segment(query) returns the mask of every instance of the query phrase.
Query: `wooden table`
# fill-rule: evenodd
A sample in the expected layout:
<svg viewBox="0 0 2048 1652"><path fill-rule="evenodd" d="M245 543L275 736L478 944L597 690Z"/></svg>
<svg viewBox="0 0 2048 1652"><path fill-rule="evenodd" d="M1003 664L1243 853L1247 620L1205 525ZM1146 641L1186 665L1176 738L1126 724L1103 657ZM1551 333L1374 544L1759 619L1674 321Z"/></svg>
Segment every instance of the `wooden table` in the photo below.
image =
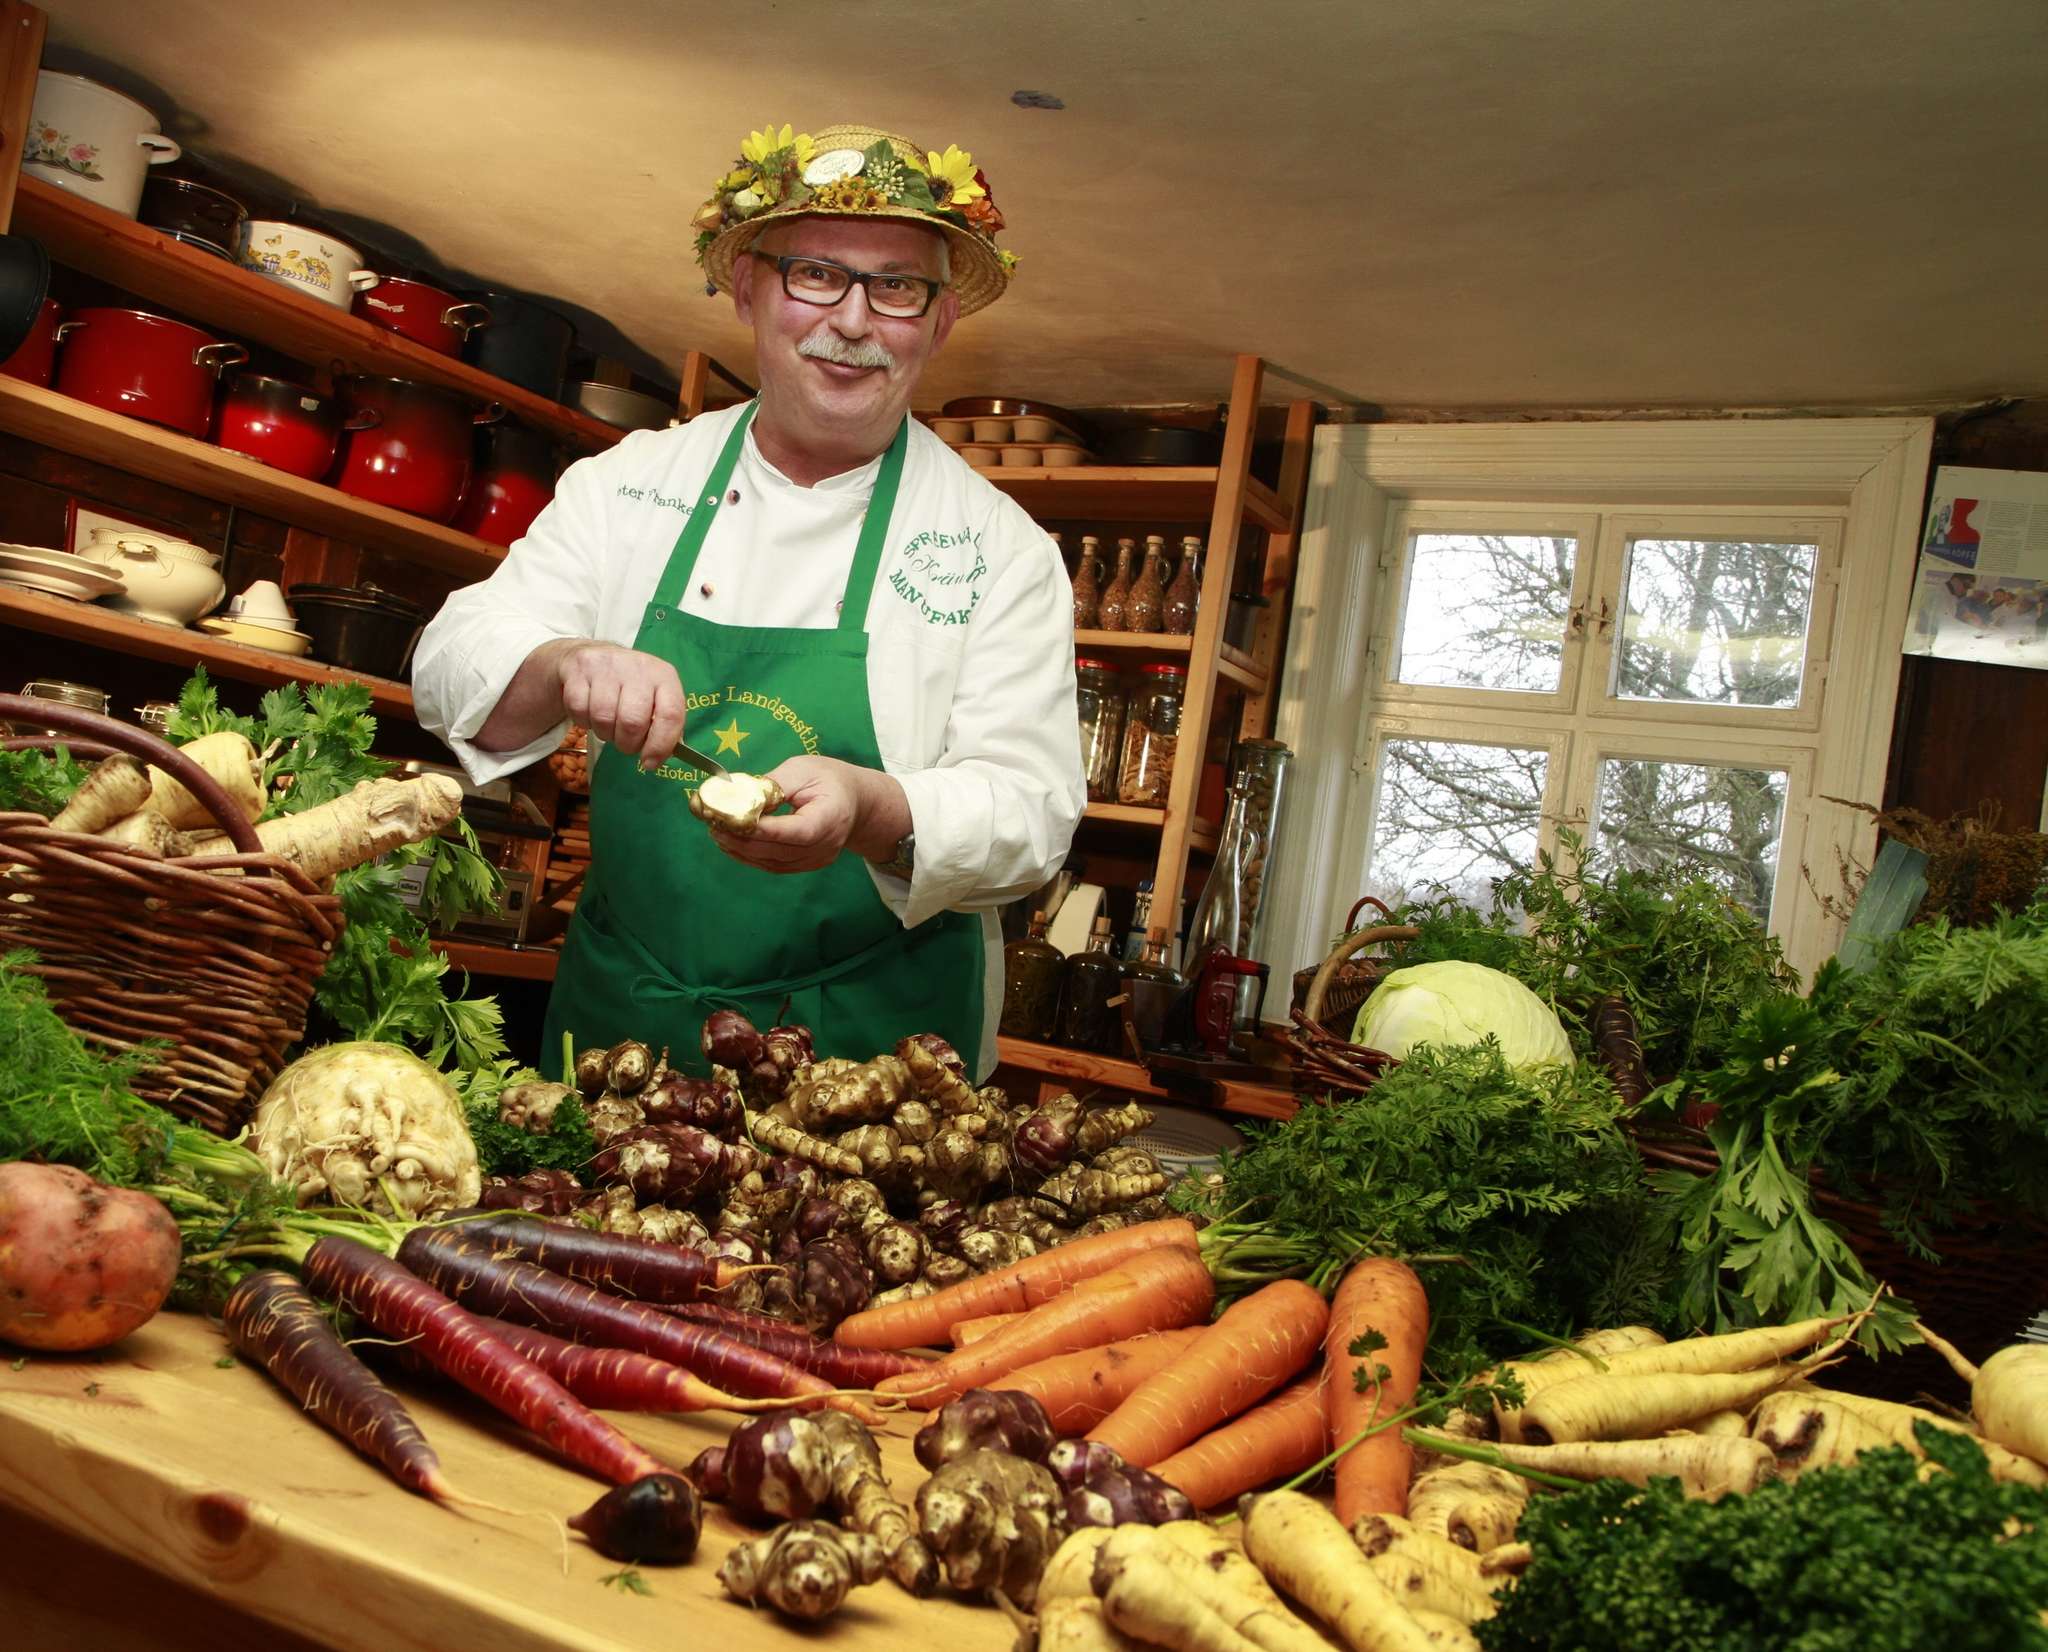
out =
<svg viewBox="0 0 2048 1652"><path fill-rule="evenodd" d="M1007 1652L1013 1632L999 1611L946 1596L918 1602L886 1580L855 1592L836 1617L808 1631L730 1601L716 1581L717 1565L746 1530L710 1504L699 1554L686 1568L640 1567L649 1597L600 1582L621 1569L554 1523L586 1506L604 1490L459 1393L406 1382L406 1400L459 1490L522 1513L446 1510L403 1490L306 1415L258 1370L217 1364L228 1352L219 1332L201 1317L165 1313L99 1359L31 1355L18 1371L0 1354L0 1637L11 1652L242 1652L298 1652L307 1645L392 1652L522 1652L561 1648L793 1652L803 1642L854 1652L900 1652L931 1645L953 1652ZM651 1451L680 1466L725 1435L732 1419L616 1416ZM893 1487L908 1499L925 1476L911 1454L907 1419L881 1443Z"/></svg>

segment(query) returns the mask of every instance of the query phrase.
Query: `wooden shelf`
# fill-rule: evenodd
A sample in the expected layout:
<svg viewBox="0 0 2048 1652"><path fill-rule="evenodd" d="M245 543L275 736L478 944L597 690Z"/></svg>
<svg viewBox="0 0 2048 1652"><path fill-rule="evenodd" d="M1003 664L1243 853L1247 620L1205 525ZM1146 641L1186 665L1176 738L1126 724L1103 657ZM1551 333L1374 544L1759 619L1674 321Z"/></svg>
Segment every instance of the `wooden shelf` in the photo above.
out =
<svg viewBox="0 0 2048 1652"><path fill-rule="evenodd" d="M1136 1061L998 1035L998 1064L1044 1075L1077 1087L1111 1088L1148 1098L1184 1104L1197 1099L1182 1091L1171 1091L1154 1083L1147 1069ZM1283 1081L1268 1085L1233 1080L1207 1083L1208 1101L1224 1112L1265 1119L1285 1120L1293 1116L1298 1105Z"/></svg>
<svg viewBox="0 0 2048 1652"><path fill-rule="evenodd" d="M0 377L0 428L62 452L89 459L225 503L248 508L297 526L407 557L428 566L472 579L482 578L504 558L504 549L425 519L362 500L207 443L8 377Z"/></svg>
<svg viewBox="0 0 2048 1652"><path fill-rule="evenodd" d="M428 348L356 316L233 265L40 179L23 175L15 198L13 228L39 238L56 261L85 272L232 337L259 342L320 370L365 372L428 382L484 402L497 402L510 414L590 453L611 446L625 434L619 429Z"/></svg>
<svg viewBox="0 0 2048 1652"><path fill-rule="evenodd" d="M983 467L977 472L1040 520L1148 521L1209 524L1220 481L1219 467L1074 466L1065 468ZM1282 533L1291 527L1291 515L1271 488L1249 475L1245 479L1245 513L1249 521Z"/></svg>
<svg viewBox="0 0 2048 1652"><path fill-rule="evenodd" d="M1165 827L1167 812L1164 808L1090 802L1085 808L1083 818L1110 825L1128 826L1160 831ZM1219 825L1197 819L1188 832L1188 844L1199 852L1213 854L1218 840Z"/></svg>
<svg viewBox="0 0 2048 1652"><path fill-rule="evenodd" d="M113 609L0 585L0 621L32 628L42 634L188 669L201 664L214 676L271 687L290 681L309 683L361 682L371 689L373 710L381 715L413 718L415 704L408 684L352 672L305 658L297 659L227 641L193 629L180 629L132 618Z"/></svg>
<svg viewBox="0 0 2048 1652"><path fill-rule="evenodd" d="M451 938L435 938L431 943L435 951L446 957L452 965L479 976L551 982L555 977L560 955L558 948L509 945Z"/></svg>
<svg viewBox="0 0 2048 1652"><path fill-rule="evenodd" d="M1168 655L1189 655L1193 639L1189 636L1150 632L1140 633L1089 628L1075 630L1076 650L1093 653L1126 653Z"/></svg>

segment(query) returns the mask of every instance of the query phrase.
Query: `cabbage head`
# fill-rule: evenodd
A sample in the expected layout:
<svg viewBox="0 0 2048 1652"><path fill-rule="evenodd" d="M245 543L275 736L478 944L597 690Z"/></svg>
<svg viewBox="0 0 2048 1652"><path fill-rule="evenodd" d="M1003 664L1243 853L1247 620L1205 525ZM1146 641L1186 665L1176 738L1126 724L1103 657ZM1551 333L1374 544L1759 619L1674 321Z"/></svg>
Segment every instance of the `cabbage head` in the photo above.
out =
<svg viewBox="0 0 2048 1652"><path fill-rule="evenodd" d="M1407 966L1385 976L1361 1006L1352 1031L1352 1042L1401 1058L1419 1043L1441 1048L1478 1044L1492 1035L1509 1065L1519 1068L1574 1064L1574 1056L1566 1033L1551 1008L1523 983L1502 971L1458 959Z"/></svg>

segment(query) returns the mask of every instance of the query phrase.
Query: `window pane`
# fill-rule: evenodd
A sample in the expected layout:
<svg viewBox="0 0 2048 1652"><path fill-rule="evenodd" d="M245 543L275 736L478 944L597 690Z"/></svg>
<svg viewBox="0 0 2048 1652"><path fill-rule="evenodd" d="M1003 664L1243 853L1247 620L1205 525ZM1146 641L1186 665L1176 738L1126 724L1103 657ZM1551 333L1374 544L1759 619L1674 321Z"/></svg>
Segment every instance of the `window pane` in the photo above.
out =
<svg viewBox="0 0 2048 1652"><path fill-rule="evenodd" d="M1799 701L1818 547L1814 544L1636 538L1628 544L1615 691L1622 698L1763 707L1795 707Z"/></svg>
<svg viewBox="0 0 2048 1652"><path fill-rule="evenodd" d="M1391 905L1434 884L1446 885L1465 904L1486 906L1492 880L1534 861L1548 761L1546 750L1456 742L1396 739L1383 744L1376 781L1373 837L1368 851L1366 891Z"/></svg>
<svg viewBox="0 0 2048 1652"><path fill-rule="evenodd" d="M1417 533L1410 536L1406 592L1393 675L1400 683L1548 693L1558 687L1577 542L1568 536L1455 533Z"/></svg>
<svg viewBox="0 0 2048 1652"><path fill-rule="evenodd" d="M1732 898L1761 918L1768 918L1777 868L1787 784L1784 771L1640 760L1603 760L1597 781L1595 861L1640 870L1679 866L1695 869L1728 891Z"/></svg>

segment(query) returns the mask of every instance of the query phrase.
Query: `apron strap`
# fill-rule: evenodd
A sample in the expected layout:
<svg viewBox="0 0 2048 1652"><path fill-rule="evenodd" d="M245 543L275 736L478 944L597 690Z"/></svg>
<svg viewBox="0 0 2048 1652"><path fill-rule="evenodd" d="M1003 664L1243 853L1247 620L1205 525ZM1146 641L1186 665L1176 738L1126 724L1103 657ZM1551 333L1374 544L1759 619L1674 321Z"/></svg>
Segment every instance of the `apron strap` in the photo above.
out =
<svg viewBox="0 0 2048 1652"><path fill-rule="evenodd" d="M715 515L725 495L742 450L746 433L759 403L749 402L741 411L706 482L703 495L691 511L681 531L651 600L653 604L672 609L679 608Z"/></svg>
<svg viewBox="0 0 2048 1652"><path fill-rule="evenodd" d="M842 633L862 633L885 546L907 452L909 420L906 415L883 459L863 521L843 600L837 629Z"/></svg>

